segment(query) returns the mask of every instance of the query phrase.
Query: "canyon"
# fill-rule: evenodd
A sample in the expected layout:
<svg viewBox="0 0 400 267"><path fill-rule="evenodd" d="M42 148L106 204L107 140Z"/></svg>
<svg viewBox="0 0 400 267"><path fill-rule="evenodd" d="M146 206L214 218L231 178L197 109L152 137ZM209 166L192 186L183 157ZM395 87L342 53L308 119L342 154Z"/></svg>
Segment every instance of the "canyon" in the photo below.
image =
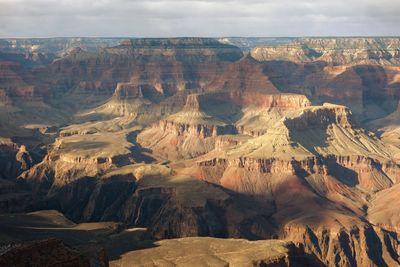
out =
<svg viewBox="0 0 400 267"><path fill-rule="evenodd" d="M65 266L400 266L400 214L396 203L400 193L400 38L356 37L316 38L140 38L134 39L104 38L0 39L0 245L0 262L22 267L15 259L33 258L41 265L40 251L54 251Z"/></svg>

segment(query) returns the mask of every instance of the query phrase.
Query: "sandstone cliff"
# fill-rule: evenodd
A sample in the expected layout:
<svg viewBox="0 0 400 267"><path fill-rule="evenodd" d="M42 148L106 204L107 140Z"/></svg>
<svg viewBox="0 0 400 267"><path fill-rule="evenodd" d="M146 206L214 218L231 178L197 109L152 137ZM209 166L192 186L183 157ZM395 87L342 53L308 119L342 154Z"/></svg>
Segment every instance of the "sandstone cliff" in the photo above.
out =
<svg viewBox="0 0 400 267"><path fill-rule="evenodd" d="M367 63L395 65L399 65L399 52L398 48L400 44L400 38L299 38L290 43L256 47L251 50L251 55L258 60L266 61L269 60L286 60L298 63L317 61L324 61L335 65L358 64L363 64Z"/></svg>
<svg viewBox="0 0 400 267"><path fill-rule="evenodd" d="M328 266L395 266L399 264L398 213L394 203L398 194L400 146L398 140L399 69L397 65L396 38L354 38L298 39L289 44L256 48L245 58L238 48L209 39L179 38L128 40L117 46L101 49L70 49L56 61L43 68L31 68L20 63L1 61L0 66L0 129L6 141L0 145L1 212L48 209L57 209L75 222L91 222L118 221L130 227L147 227L152 236L159 239L199 236L263 239L279 238L294 242L296 246ZM63 233L65 227L73 240L75 231L64 225L50 234ZM213 254L211 258L227 264L236 260ZM49 231L36 225L23 236ZM373 132L363 129L363 122L378 119L368 125ZM73 229L89 227L68 222ZM98 231L111 233L114 225ZM170 241L161 241L161 253ZM130 248L114 254L116 259ZM133 233L124 230L119 237Z"/></svg>

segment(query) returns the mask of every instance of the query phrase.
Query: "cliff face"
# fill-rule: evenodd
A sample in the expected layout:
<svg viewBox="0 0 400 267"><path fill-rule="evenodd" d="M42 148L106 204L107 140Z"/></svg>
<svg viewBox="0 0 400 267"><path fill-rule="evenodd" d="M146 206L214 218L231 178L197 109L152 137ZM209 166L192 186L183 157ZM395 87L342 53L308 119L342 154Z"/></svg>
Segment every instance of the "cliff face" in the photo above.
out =
<svg viewBox="0 0 400 267"><path fill-rule="evenodd" d="M314 50L309 48L307 45L300 43L291 43L289 44L284 44L276 46L262 46L253 48L250 52L251 56L255 59L261 61L280 60L284 60L299 63L311 62L319 58L321 54Z"/></svg>
<svg viewBox="0 0 400 267"><path fill-rule="evenodd" d="M359 219L359 216L363 213L363 193L355 188L351 179L352 175L344 170L338 174L338 169L342 168L336 163L328 164L320 159L311 158L303 161L288 161L269 159L255 160L242 158L234 160L216 160L199 163L201 168L200 177L210 182L219 184L234 191L259 196L273 200L275 211L272 218L280 227L275 236L303 244L307 252L315 255L328 266L356 265L377 266L385 265L392 266L398 264L397 253L391 254L390 251L398 251L398 243L395 239L396 233L392 228L381 229ZM364 188L369 189L365 184L359 184Z"/></svg>
<svg viewBox="0 0 400 267"><path fill-rule="evenodd" d="M146 88L152 94L159 93L169 95L184 90L204 87L217 74L221 67L228 62L238 60L242 55L240 49L229 45L224 45L212 39L192 38L178 38L176 39L146 39L130 40L123 42L118 46L103 49L100 53L90 53L82 50L78 50L59 60L41 72L41 76L50 83L52 87L57 87L62 91L81 85L82 80L99 93L110 95L110 87L115 88L117 82L130 82ZM49 80L43 76L47 73L52 73L53 77Z"/></svg>
<svg viewBox="0 0 400 267"><path fill-rule="evenodd" d="M218 94L191 94L187 96L186 103L182 110L160 121L138 135L138 142L144 147L151 149L155 153L171 159L182 158L189 158L196 157L213 149L215 142L217 136L236 132L234 126L208 113L208 107L212 107L214 103L218 103L218 97L222 96ZM217 106L214 111L218 113L220 110ZM169 148L173 145L174 149Z"/></svg>
<svg viewBox="0 0 400 267"><path fill-rule="evenodd" d="M222 44L213 39L195 38L178 38L174 39L137 39L124 41L120 45L101 49L88 49L74 48L62 57L42 68L31 70L16 71L16 66L4 63L4 83L9 85L0 87L14 103L13 96L22 96L28 99L42 97L47 103L66 94L65 103L83 105L102 102L112 95L118 83L129 83L133 87L141 88L142 94L154 100L190 90L214 91L225 89L236 91L255 91L265 94L285 92L305 94L313 101L318 102L327 101L338 104L349 105L354 112L372 120L392 112L399 98L396 78L399 72L396 68L399 63L396 51L399 41L395 38L323 38L297 39L285 44L274 44L267 47L255 47L246 58L239 49L231 45ZM17 73L11 90L10 77Z"/></svg>
<svg viewBox="0 0 400 267"><path fill-rule="evenodd" d="M33 68L10 61L0 63L0 134L8 139L0 144L0 212L12 212L24 210L57 209L74 221L84 222L117 221L133 227L147 227L153 236L160 239L194 236L206 236L257 239L279 238L293 241L296 246L328 266L398 266L399 244L397 239L399 216L395 204L398 195L400 147L398 140L399 69L394 48L398 46L395 39L297 39L285 44L256 48L244 57L238 48L209 39L179 38L175 39L140 39L126 41L117 46L100 49L69 49L54 62L41 68ZM384 117L369 124L375 134L363 129L363 121ZM262 256L252 263L262 265L271 264ZM272 264L288 264L289 255ZM234 261L212 255L227 264Z"/></svg>
<svg viewBox="0 0 400 267"><path fill-rule="evenodd" d="M0 144L0 160L1 164L0 173L0 177L3 179L12 179L14 178L24 171L30 169L33 165L33 161L29 153L24 145L18 145L12 142L8 141L2 141Z"/></svg>
<svg viewBox="0 0 400 267"><path fill-rule="evenodd" d="M202 62L203 61L213 61L217 60L224 61L235 61L241 58L242 54L240 50L235 46L221 43L214 39L202 38L156 38L152 39L133 39L124 41L118 46L104 49L109 53L129 55L136 58L146 58L157 59L174 58L178 60Z"/></svg>
<svg viewBox="0 0 400 267"><path fill-rule="evenodd" d="M143 93L141 87L131 83L118 83L114 93L114 95L118 100L122 100L139 98L143 98Z"/></svg>
<svg viewBox="0 0 400 267"><path fill-rule="evenodd" d="M9 97L12 97L24 99L24 101L28 101L35 97L39 97L41 94L36 94L34 86L30 84L32 78L29 73L30 72L25 71L21 65L17 63L5 61L0 61L0 82L3 94L7 96L8 101L10 101Z"/></svg>
<svg viewBox="0 0 400 267"><path fill-rule="evenodd" d="M360 219L365 213L369 204L366 197L374 192L390 188L397 180L398 165L386 154L387 150L379 142L365 135L352 125L351 115L347 107L326 104L318 107L311 106L298 109L296 116L292 115L283 119L280 126L276 122L274 131L268 130L262 136L225 144L223 148L214 150L197 160L197 168L191 173L199 178L222 186L230 190L244 194L256 195L273 201L276 209L272 217L280 227L277 235L281 238L286 238L305 244L306 251L315 255L329 266L335 266L361 264L369 266L393 265L397 263L397 256L386 251L397 251L398 243L391 238L392 234ZM321 139L321 133L326 133L326 139ZM347 147L341 152L342 145ZM385 240L391 240L395 243L389 243ZM369 152L363 151L366 147Z"/></svg>
<svg viewBox="0 0 400 267"><path fill-rule="evenodd" d="M285 60L300 63L316 61L324 61L336 65L359 64L371 63L392 65L393 64L399 64L400 57L398 48L400 45L400 38L300 38L288 44L275 45L255 47L251 51L252 57L260 61L277 60Z"/></svg>
<svg viewBox="0 0 400 267"><path fill-rule="evenodd" d="M397 102L398 96L393 97L398 90L398 85L393 79L394 71L399 64L398 48L399 38L300 38L288 44L255 47L250 53L253 58L264 64L264 72L269 78L273 85L281 91L301 93L305 94L313 100L330 102L349 106L357 114L362 114L361 119L374 119L393 111ZM386 103L382 106L378 103Z"/></svg>
<svg viewBox="0 0 400 267"><path fill-rule="evenodd" d="M292 119L288 119L284 122L287 127L294 130L304 130L308 128L313 127L324 128L331 124L335 124L341 127L346 128L352 127L349 121L351 112L347 107L329 104L325 104L321 107L311 107L304 110L301 115L297 117Z"/></svg>

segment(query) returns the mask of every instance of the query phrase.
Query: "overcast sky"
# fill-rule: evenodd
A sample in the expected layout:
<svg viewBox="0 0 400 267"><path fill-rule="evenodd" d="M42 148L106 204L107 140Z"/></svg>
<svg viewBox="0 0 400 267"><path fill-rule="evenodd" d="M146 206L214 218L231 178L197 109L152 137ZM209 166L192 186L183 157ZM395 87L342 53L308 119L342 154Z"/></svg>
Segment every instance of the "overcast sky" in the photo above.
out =
<svg viewBox="0 0 400 267"><path fill-rule="evenodd" d="M182 0L29 0L0 0L0 37L45 37L68 36L90 36L153 37L190 36L301 36L400 35L400 0L215 0L200 0L194 1Z"/></svg>

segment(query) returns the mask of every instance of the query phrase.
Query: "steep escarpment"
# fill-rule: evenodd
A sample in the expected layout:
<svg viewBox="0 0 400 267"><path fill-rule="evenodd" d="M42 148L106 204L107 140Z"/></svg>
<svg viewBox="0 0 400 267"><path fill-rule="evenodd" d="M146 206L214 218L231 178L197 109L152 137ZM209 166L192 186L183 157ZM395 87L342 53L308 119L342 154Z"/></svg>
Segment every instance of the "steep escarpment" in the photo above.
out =
<svg viewBox="0 0 400 267"><path fill-rule="evenodd" d="M398 67L367 64L357 65L353 66L345 65L332 66L323 62L317 62L302 64L297 64L287 61L272 61L264 63L264 71L276 88L283 92L297 93L304 94L314 103L328 102L348 106L359 119L364 121L379 118L387 115L395 110L399 99L397 94L399 86L395 81Z"/></svg>
<svg viewBox="0 0 400 267"><path fill-rule="evenodd" d="M56 209L62 212L69 218L77 222L96 221L118 221L133 227L148 227L152 236L159 239L192 236L209 236L222 237L271 238L271 225L267 220L272 208L269 202L254 202L251 198L235 196L214 185L203 182L188 176L174 176L171 169L160 165L151 165L137 164L113 169L103 175L95 177L83 177L66 185L55 187L43 198L32 202L31 209Z"/></svg>
<svg viewBox="0 0 400 267"><path fill-rule="evenodd" d="M389 150L379 141L353 126L349 109L342 106L326 104L318 107L311 106L298 109L297 114L289 113L263 134L257 137L229 143L222 150L217 149L197 159L197 168L191 172L201 179L217 184L234 191L263 197L272 200L276 208L272 218L282 227L277 235L306 244L307 251L316 255L326 264L330 266L353 265L357 262L368 265L394 264L398 258L387 252L397 248L396 241L390 246L384 238L392 240L391 235L358 218L365 215L369 196L377 191L389 188L397 181L399 167L392 158ZM382 246L386 245L376 256L364 251L375 251ZM322 225L329 225L325 230Z"/></svg>
<svg viewBox="0 0 400 267"><path fill-rule="evenodd" d="M64 217L61 213L51 210L43 211L25 214L1 215L1 229L7 229L7 233L2 232L0 261L6 265L25 266L27 262L44 266L56 264L62 266L82 266L109 266L120 266L122 262L129 265L153 264L150 262L167 262L179 266L195 265L200 266L208 266L211 262L212 266L224 266L228 264L264 266L323 266L314 256L306 253L301 247L297 247L292 242L279 240L250 241L241 239L227 239L204 237L191 237L168 240L156 240L143 228L123 228L120 224L109 222L75 224Z"/></svg>
<svg viewBox="0 0 400 267"><path fill-rule="evenodd" d="M56 189L85 177L95 177L107 170L115 166L123 166L138 160L137 155L140 159L140 152L135 152L135 146L127 140L127 132L113 133L87 133L68 135L58 138L42 161L20 175L20 179L25 182L31 185L33 190L41 194L48 194L48 190L52 189Z"/></svg>
<svg viewBox="0 0 400 267"><path fill-rule="evenodd" d="M240 50L235 46L221 43L214 39L206 38L147 38L142 39L131 39L123 42L118 46L104 49L108 52L115 54L128 54L134 57L140 57L144 58L149 57L153 59L163 59L166 57L171 57L179 60L192 61L190 60L199 61L219 60L224 61L235 61L241 58L242 54Z"/></svg>
<svg viewBox="0 0 400 267"><path fill-rule="evenodd" d="M43 79L48 81L49 85L63 91L75 88L76 93L87 94L95 92L98 94L111 95L110 88L115 88L118 82L131 82L146 89L151 94L163 94L170 95L182 90L202 88L213 80L223 66L229 62L239 60L242 56L242 52L234 46L222 44L212 39L194 38L178 38L174 39L136 39L123 42L118 46L107 48L98 53L94 53L78 50L55 62L47 69L43 70L40 75ZM45 77L45 73L52 73L52 78Z"/></svg>
<svg viewBox="0 0 400 267"><path fill-rule="evenodd" d="M155 153L168 159L185 158L190 158L198 156L214 149L215 139L218 135L235 133L236 129L227 120L221 119L210 114L215 113L228 113L233 108L229 108L225 111L223 107L227 107L229 102L219 101L222 106L218 106L218 98L213 98L214 94L192 94L187 96L186 104L182 110L160 121L148 129L138 135L138 141L142 146L150 149ZM175 148L171 150L171 144ZM209 106L211 110L207 110Z"/></svg>
<svg viewBox="0 0 400 267"><path fill-rule="evenodd" d="M321 107L310 107L303 110L300 116L296 117L292 119L286 119L284 123L289 129L298 130L304 130L311 127L325 128L331 124L335 124L341 127L346 128L352 127L349 121L350 117L350 110L343 106L333 105L326 103Z"/></svg>
<svg viewBox="0 0 400 267"><path fill-rule="evenodd" d="M32 167L33 163L33 160L28 151L25 145L19 145L14 143L10 140L4 138L0 138L0 161L1 165L0 172L0 178L5 179L12 179L16 177L24 171Z"/></svg>
<svg viewBox="0 0 400 267"><path fill-rule="evenodd" d="M332 161L343 167L353 169L360 167L358 174L359 182L366 181L364 185L368 186L368 181L380 180L386 188L397 181L396 176L392 174L397 172L398 168L393 159L393 153L381 142L361 129L352 126L350 112L346 107L328 104L316 107L312 106L299 109L297 114L291 113L281 114L281 120L273 124L273 128L268 129L262 134L246 143L233 147L228 153L224 153L224 158L228 160L241 159L237 164L233 162L233 166L244 167L247 158L251 162L257 162L262 165L253 168L267 173L274 169L279 171L280 167L267 166L273 162L282 160L288 162L286 170L290 173L295 174L301 170L312 173L321 173L318 169L326 173L326 168L332 165L332 169L336 169ZM327 165L323 168L313 169L315 165ZM313 163L307 163L309 158L314 158ZM297 171L293 166L292 159L298 167ZM265 155L269 155L270 159L265 161ZM364 164L366 168L362 171ZM365 176L369 178L362 179Z"/></svg>
<svg viewBox="0 0 400 267"><path fill-rule="evenodd" d="M4 138L0 140L0 189L1 194L0 201L0 213L23 211L28 206L32 196L30 192L19 187L15 180L18 175L34 166L34 161L24 145L19 145Z"/></svg>
<svg viewBox="0 0 400 267"><path fill-rule="evenodd" d="M32 78L31 74L27 71L19 64L14 62L4 61L0 61L0 80L1 88L3 91L3 97L7 97L8 102L13 98L19 99L23 99L26 101L34 100L35 97L40 97L41 93L36 91L35 86L31 84Z"/></svg>
<svg viewBox="0 0 400 267"><path fill-rule="evenodd" d="M349 106L360 119L367 120L379 118L393 112L399 99L397 94L399 86L394 77L399 64L398 47L398 38L300 38L288 44L263 46L254 48L251 53L252 57L264 65L264 72L275 87L281 91L305 94L315 102L330 102ZM313 52L307 54L307 50Z"/></svg>
<svg viewBox="0 0 400 267"><path fill-rule="evenodd" d="M148 228L148 234L157 239L203 236L241 238L254 240L277 238L293 241L297 248L328 266L397 266L399 252L396 199L400 174L398 132L399 70L393 48L398 44L387 39L327 38L297 39L283 45L271 45L244 57L238 48L202 38L173 38L169 39L138 39L125 41L116 46L102 49L69 49L54 62L40 68L24 68L13 61L0 65L0 129L5 139L0 144L0 212L8 212L56 209L75 222L94 222L115 221L130 227ZM112 233L113 238L133 237L122 245L132 244L140 248L133 231L112 232L121 227L108 225L102 232ZM226 264L236 262L220 254L212 254L210 259ZM112 256L116 262L134 250L130 247ZM263 256L253 264L270 264ZM39 230L33 226L24 236ZM69 222L72 228L87 227ZM274 264L282 264L280 255ZM372 119L368 130L362 129ZM42 221L40 214L34 214L38 221ZM140 253L133 256L136 260L142 257ZM41 233L51 230L39 228ZM59 229L51 235L65 231Z"/></svg>
<svg viewBox="0 0 400 267"><path fill-rule="evenodd" d="M185 106L181 111L166 118L160 121L148 129L139 134L138 141L142 146L152 149L154 153L158 153L165 158L174 158L178 157L191 158L201 155L213 149L218 136L238 133L256 135L266 130L270 125L267 124L263 125L258 122L263 121L272 120L270 114L278 110L289 113L300 108L308 106L311 104L307 98L301 95L289 94L263 94L258 92L246 91L225 90L223 91L188 95ZM245 112L246 115L238 121L238 115ZM174 150L168 149L172 143L175 147Z"/></svg>
<svg viewBox="0 0 400 267"><path fill-rule="evenodd" d="M315 61L324 61L335 65L358 64L368 63L390 65L395 64L399 65L399 53L398 48L400 45L400 38L299 38L290 43L256 47L251 50L251 54L255 59L263 61L274 60L285 60L300 63Z"/></svg>

